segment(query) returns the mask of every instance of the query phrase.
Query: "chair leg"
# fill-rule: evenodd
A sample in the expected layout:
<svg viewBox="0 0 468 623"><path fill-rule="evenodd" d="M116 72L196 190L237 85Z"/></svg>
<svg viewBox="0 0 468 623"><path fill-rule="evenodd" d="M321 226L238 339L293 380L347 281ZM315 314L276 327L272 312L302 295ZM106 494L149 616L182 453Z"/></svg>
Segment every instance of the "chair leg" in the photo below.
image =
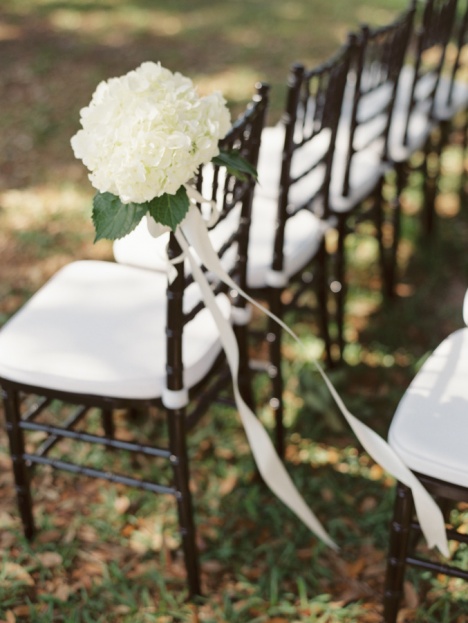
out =
<svg viewBox="0 0 468 623"><path fill-rule="evenodd" d="M391 298L395 292L395 285L397 276L398 262L398 251L401 234L401 197L406 184L406 164L398 164L395 168L396 180L395 196L391 204L391 215L392 237L386 269L386 295Z"/></svg>
<svg viewBox="0 0 468 623"><path fill-rule="evenodd" d="M336 278L337 284L336 293L336 314L337 336L339 355L340 362L344 351L344 310L346 295L345 270L345 248L346 226L345 217L341 216L338 220L338 236L336 258Z"/></svg>
<svg viewBox="0 0 468 623"><path fill-rule="evenodd" d="M398 483L393 517L390 530L390 542L384 593L384 619L385 623L396 623L399 606L403 591L403 586L405 574L406 560L410 540L411 524L413 513L413 501L411 491L407 486Z"/></svg>
<svg viewBox="0 0 468 623"><path fill-rule="evenodd" d="M330 323L328 307L328 289L327 284L328 280L327 267L327 253L324 239L320 247L317 258L318 265L317 284L317 293L321 328L321 332L325 346L325 352L327 364L331 366L333 363L331 348L330 327L329 328Z"/></svg>
<svg viewBox="0 0 468 623"><path fill-rule="evenodd" d="M467 187L468 179L468 171L465 165L465 161L467 157L468 145L468 111L465 111L464 116L464 120L462 130L462 165L460 179L460 192L459 190L461 205L463 205L467 199L468 195Z"/></svg>
<svg viewBox="0 0 468 623"><path fill-rule="evenodd" d="M234 325L234 329L239 349L239 373L238 377L239 389L243 399L249 407L253 410L255 405L254 401L252 385L252 376L249 364L248 339L248 331L246 325Z"/></svg>
<svg viewBox="0 0 468 623"><path fill-rule="evenodd" d="M176 497L180 528L190 598L201 596L201 589L198 556L192 498L189 486L189 470L186 440L185 410L168 410L168 416L170 447L172 455L171 459L174 475L175 484L178 493Z"/></svg>
<svg viewBox="0 0 468 623"><path fill-rule="evenodd" d="M383 188L385 181L383 176L381 178L374 194L374 205L375 229L378 246L379 254L380 270L383 290L387 293L387 285L388 281L386 256L385 251L383 235L384 221L384 211Z"/></svg>
<svg viewBox="0 0 468 623"><path fill-rule="evenodd" d="M444 121L440 126L437 137L431 136L428 140L428 144L425 154L424 196L424 226L427 234L432 233L434 226L435 204L441 167L441 158L442 150L447 140L450 124ZM433 162L428 164L428 160L434 161Z"/></svg>
<svg viewBox="0 0 468 623"><path fill-rule="evenodd" d="M113 439L115 435L115 427L113 419L113 413L112 409L102 409L101 413L102 421L104 432L106 437Z"/></svg>
<svg viewBox="0 0 468 623"><path fill-rule="evenodd" d="M285 450L284 431L283 379L282 372L282 354L281 349L282 331L277 322L270 318L268 319L267 340L269 347L269 359L268 374L271 382L272 390L272 396L270 400L270 404L274 413L275 423L276 445L278 455L283 459ZM282 319L283 315L283 306L281 298L282 292L281 288L270 288L269 303L270 311L277 317Z"/></svg>
<svg viewBox="0 0 468 623"><path fill-rule="evenodd" d="M384 239L385 216L384 212L383 191L384 179L382 178L375 192L375 220L376 232L379 250L379 257L383 290L386 297L391 299L395 293L395 286L398 263L398 250L401 231L401 196L406 184L406 165L402 163L395 165L395 185L393 198L390 201L388 207L389 214L388 219L392 232L391 244L386 246Z"/></svg>
<svg viewBox="0 0 468 623"><path fill-rule="evenodd" d="M23 526L24 533L27 539L31 539L34 535L35 529L32 507L32 500L30 488L30 474L29 469L24 459L25 448L23 431L20 426L20 412L18 392L10 388L2 390L6 421L6 428L9 439L15 485L19 511Z"/></svg>

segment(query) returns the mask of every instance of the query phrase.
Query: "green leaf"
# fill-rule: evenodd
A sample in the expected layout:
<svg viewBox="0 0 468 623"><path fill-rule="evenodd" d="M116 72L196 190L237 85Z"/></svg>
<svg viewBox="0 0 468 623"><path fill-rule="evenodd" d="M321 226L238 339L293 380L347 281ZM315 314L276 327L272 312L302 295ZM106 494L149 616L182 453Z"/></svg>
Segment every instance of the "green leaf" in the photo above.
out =
<svg viewBox="0 0 468 623"><path fill-rule="evenodd" d="M116 240L123 237L134 230L148 210L148 205L132 203L125 204L115 195L108 192L96 194L93 201L93 208L92 217L96 233L95 242L102 239Z"/></svg>
<svg viewBox="0 0 468 623"><path fill-rule="evenodd" d="M185 187L181 186L174 195L168 194L167 193L153 199L146 204L152 217L159 223L170 227L174 231L179 223L184 219L189 207L189 199Z"/></svg>
<svg viewBox="0 0 468 623"><path fill-rule="evenodd" d="M238 151L232 151L228 152L222 151L212 159L213 164L226 167L229 173L234 176L243 181L249 176L253 178L256 182L258 175L256 170Z"/></svg>

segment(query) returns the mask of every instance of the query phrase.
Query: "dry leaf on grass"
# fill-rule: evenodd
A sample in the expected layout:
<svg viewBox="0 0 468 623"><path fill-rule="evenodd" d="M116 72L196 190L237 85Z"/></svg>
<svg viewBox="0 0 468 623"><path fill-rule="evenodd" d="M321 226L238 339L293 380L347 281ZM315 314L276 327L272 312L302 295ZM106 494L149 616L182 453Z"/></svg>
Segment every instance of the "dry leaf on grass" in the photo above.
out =
<svg viewBox="0 0 468 623"><path fill-rule="evenodd" d="M36 554L36 558L40 561L41 565L46 568L52 568L58 566L63 562L63 558L59 553L55 552L44 552Z"/></svg>
<svg viewBox="0 0 468 623"><path fill-rule="evenodd" d="M404 595L406 606L414 609L418 607L420 602L418 594L413 585L408 581L404 581Z"/></svg>
<svg viewBox="0 0 468 623"><path fill-rule="evenodd" d="M357 578L361 573L364 569L367 561L363 558L358 558L357 560L350 562L346 563L346 568L347 576L351 578Z"/></svg>
<svg viewBox="0 0 468 623"><path fill-rule="evenodd" d="M233 472L226 477L222 480L219 489L219 493L222 498L232 492L238 482L238 475Z"/></svg>
<svg viewBox="0 0 468 623"><path fill-rule="evenodd" d="M121 496L117 497L114 503L114 508L119 515L123 515L126 512L130 506L130 499L126 496Z"/></svg>
<svg viewBox="0 0 468 623"><path fill-rule="evenodd" d="M34 586L35 583L32 577L24 567L17 563L7 561L3 564L2 569L3 575L5 576L4 580L0 582L1 585L8 585L12 581L21 582L29 586Z"/></svg>
<svg viewBox="0 0 468 623"><path fill-rule="evenodd" d="M59 541L62 536L62 532L59 530L54 529L50 530L43 531L38 534L36 538L36 542L43 544L51 543L55 543Z"/></svg>
<svg viewBox="0 0 468 623"><path fill-rule="evenodd" d="M16 617L14 614L11 610L8 610L6 613L6 623L16 623Z"/></svg>
<svg viewBox="0 0 468 623"><path fill-rule="evenodd" d="M55 598L61 601L66 602L71 594L74 592L72 588L66 584L60 584L56 589L53 594Z"/></svg>

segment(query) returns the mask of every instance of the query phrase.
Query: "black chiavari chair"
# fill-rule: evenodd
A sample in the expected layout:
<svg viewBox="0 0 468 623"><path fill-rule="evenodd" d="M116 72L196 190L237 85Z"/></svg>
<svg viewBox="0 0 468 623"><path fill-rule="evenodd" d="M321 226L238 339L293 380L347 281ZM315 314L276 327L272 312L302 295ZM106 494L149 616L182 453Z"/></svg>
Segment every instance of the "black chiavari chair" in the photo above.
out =
<svg viewBox="0 0 468 623"><path fill-rule="evenodd" d="M77 261L66 266L44 285L0 330L0 375L19 509L26 536L31 539L35 531L31 485L31 466L44 465L172 496L176 500L190 596L201 593L192 498L189 487L188 432L213 404L221 389L229 385L231 377L224 363L218 331L196 283L181 263L175 263L176 277L170 284L165 273L102 261ZM235 218L236 228L225 228L228 235L218 251L223 256L235 244L235 254L230 273L240 287L245 287L248 235L254 180L247 175L241 182L220 167L206 166L200 173L199 184L220 209L219 228L229 218ZM71 442L95 444L149 458L160 470L157 483L137 473L123 474L72 460L79 455L68 448ZM238 150L255 168L268 98L268 88L261 85L246 111L235 124L220 146L227 150ZM165 417L167 430L155 446L149 439L121 440L113 415L120 408L130 412L159 410ZM231 301L226 285L212 278L211 284L221 310L227 317L233 305L244 306L241 296ZM241 388L248 393L249 376L241 372L246 370L246 346L241 342L245 333L241 326L236 329L240 354ZM168 248L169 258L176 258L182 253L175 235L171 233ZM48 407L57 401L74 408L69 416ZM45 436L39 448L32 449L31 433ZM102 424L98 431L92 417L97 408L102 414ZM65 458L60 454L64 440Z"/></svg>

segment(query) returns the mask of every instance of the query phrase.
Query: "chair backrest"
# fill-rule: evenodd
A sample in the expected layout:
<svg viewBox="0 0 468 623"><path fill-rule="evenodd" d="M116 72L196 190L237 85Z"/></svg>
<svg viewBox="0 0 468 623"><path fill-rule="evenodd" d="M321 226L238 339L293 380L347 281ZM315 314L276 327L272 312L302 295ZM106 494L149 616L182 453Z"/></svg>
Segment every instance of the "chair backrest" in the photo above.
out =
<svg viewBox="0 0 468 623"><path fill-rule="evenodd" d="M224 166L210 166L201 167L196 183L204 198L214 202L219 212L219 219L212 229L223 228L226 219L235 216L229 227L224 227L225 238L222 243L218 240L218 254L221 258L234 247L236 258L228 271L234 281L245 291L248 240L251 217L251 208L255 181L250 175L241 180L231 174ZM167 288L167 388L174 391L183 389L182 338L184 326L200 312L205 306L202 298L196 296L194 304L189 304L186 292L195 279L190 271L184 270L184 262L175 264L177 275ZM257 85L257 91L245 112L233 125L227 136L220 142L220 149L227 152L232 151L238 152L255 168L257 163L262 131L265 121L269 89L267 85ZM179 257L182 252L175 235L171 233L168 245L168 258L173 259ZM211 279L212 290L216 294L227 291L228 287L221 280ZM242 297L237 296L235 300L236 305L244 305Z"/></svg>
<svg viewBox="0 0 468 623"><path fill-rule="evenodd" d="M415 4L413 0L407 9L389 24L377 27L362 25L359 33L350 33L350 39L355 49L354 61L350 72L346 98L352 99L351 111L347 100L343 114L348 136L347 158L342 191L345 197L349 192L350 172L352 160L355 153L371 146L380 154L384 161L387 156L389 131L398 82L411 34L415 12Z"/></svg>
<svg viewBox="0 0 468 623"><path fill-rule="evenodd" d="M409 113L407 117L404 138L404 143L408 144L409 129L412 111L422 106L430 119L435 103L435 95L438 88L441 72L444 64L446 48L452 34L456 17L458 0L425 0L422 10L422 15L416 18L417 24L414 30L413 40L410 48L413 52L412 82L410 87Z"/></svg>
<svg viewBox="0 0 468 623"><path fill-rule="evenodd" d="M328 213L328 200L331 169L341 108L352 52L351 45L347 42L333 57L316 67L308 69L302 64L297 63L292 66L289 77L286 104L282 120L285 129L281 168L275 241L272 268L280 272L283 267L284 232L286 220L302 209L309 209L321 217L326 217Z"/></svg>

